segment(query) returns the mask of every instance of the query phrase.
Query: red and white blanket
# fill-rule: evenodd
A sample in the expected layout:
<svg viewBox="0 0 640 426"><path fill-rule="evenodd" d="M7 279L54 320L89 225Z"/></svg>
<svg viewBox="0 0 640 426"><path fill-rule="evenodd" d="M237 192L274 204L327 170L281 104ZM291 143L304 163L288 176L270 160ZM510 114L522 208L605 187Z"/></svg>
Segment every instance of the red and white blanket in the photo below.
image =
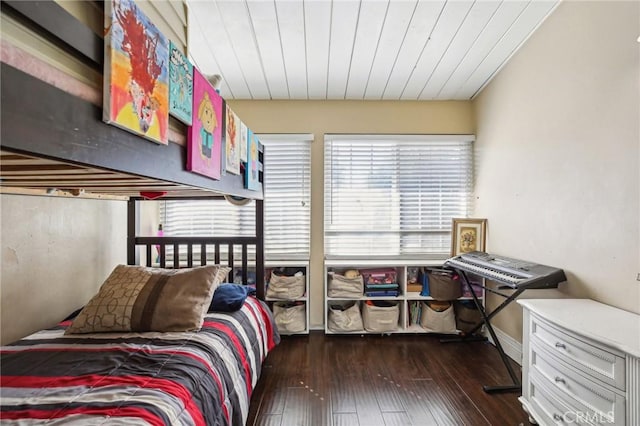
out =
<svg viewBox="0 0 640 426"><path fill-rule="evenodd" d="M65 336L64 331L71 321L62 322L56 327L38 332L0 349L0 421L4 424L72 424L231 425L245 424L252 391L260 375L262 363L268 353L280 340L271 313L264 303L249 296L241 310L231 313L208 313L202 328L199 332L145 333L109 333Z"/></svg>

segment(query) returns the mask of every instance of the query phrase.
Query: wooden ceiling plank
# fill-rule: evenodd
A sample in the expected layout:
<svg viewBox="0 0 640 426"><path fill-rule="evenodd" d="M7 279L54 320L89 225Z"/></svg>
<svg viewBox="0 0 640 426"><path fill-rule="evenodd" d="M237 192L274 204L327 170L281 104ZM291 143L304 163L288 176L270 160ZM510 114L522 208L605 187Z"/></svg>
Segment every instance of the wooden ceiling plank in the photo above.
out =
<svg viewBox="0 0 640 426"><path fill-rule="evenodd" d="M429 79L441 58L453 39L472 6L474 2L465 0L463 1L447 2L444 7L432 32L429 40L421 54L401 95L401 99L417 100L422 90Z"/></svg>
<svg viewBox="0 0 640 426"><path fill-rule="evenodd" d="M203 66L207 62L205 58L213 56L219 69L199 68L204 75L220 74L232 93L234 99L251 99L251 93L244 77L243 70L238 61L224 27L224 21L215 1L196 1L190 2L189 13L189 28L190 52L198 66Z"/></svg>
<svg viewBox="0 0 640 426"><path fill-rule="evenodd" d="M484 1L474 3L470 11L463 22L451 43L443 54L426 84L421 93L418 99L425 100L431 100L435 99L443 86L451 75L474 45L479 36L488 25L501 3L498 1Z"/></svg>
<svg viewBox="0 0 640 426"><path fill-rule="evenodd" d="M353 1L333 1L332 6L330 44L328 72L327 99L345 99L347 85L349 74L349 67L352 61L353 50L359 14L360 3Z"/></svg>
<svg viewBox="0 0 640 426"><path fill-rule="evenodd" d="M275 2L277 18L277 23L279 27L280 41L283 55L289 95L293 99L307 99L307 79L304 16L302 2L284 0Z"/></svg>
<svg viewBox="0 0 640 426"><path fill-rule="evenodd" d="M441 89L437 96L438 99L449 99L453 98L461 87L468 79L491 51L495 45L527 6L526 2L510 1L512 2L502 2L494 15L478 37L470 51L465 56L456 69L452 72L447 81Z"/></svg>
<svg viewBox="0 0 640 426"><path fill-rule="evenodd" d="M346 94L346 99L363 99L365 94L367 83L373 64L389 3L388 1L371 1L361 3L359 15L358 26L355 38L353 53L349 70L348 80Z"/></svg>
<svg viewBox="0 0 640 426"><path fill-rule="evenodd" d="M252 97L252 99L266 99L270 98L269 88L263 72L262 59L258 47L252 23L245 2L237 2L221 1L216 3L218 6L220 14L226 18L222 21L223 25L239 65L243 72L244 77Z"/></svg>
<svg viewBox="0 0 640 426"><path fill-rule="evenodd" d="M329 45L331 22L331 2L327 1L304 1L304 10L307 62L308 99L325 99L327 91L327 77L328 73L327 64L327 60L329 56Z"/></svg>
<svg viewBox="0 0 640 426"><path fill-rule="evenodd" d="M405 41L402 45L383 94L383 98L396 100L400 99L403 91L411 75L412 70L416 65L426 45L445 4L444 0L438 1L430 1L426 2L422 1L417 4L412 20L406 35Z"/></svg>
<svg viewBox="0 0 640 426"><path fill-rule="evenodd" d="M276 12L274 2L258 1L248 1L247 5L253 29L264 71L264 75L269 88L271 99L289 99L289 93L285 71Z"/></svg>
<svg viewBox="0 0 640 426"><path fill-rule="evenodd" d="M375 55L375 57L367 83L364 99L378 100L382 99L388 81L406 38L414 12L416 9L417 1L411 1L391 2L389 7Z"/></svg>
<svg viewBox="0 0 640 426"><path fill-rule="evenodd" d="M457 93L456 96L462 99L470 99L484 87L518 49L553 10L560 3L557 1L531 1L527 7L486 57ZM496 67L496 63L501 65Z"/></svg>

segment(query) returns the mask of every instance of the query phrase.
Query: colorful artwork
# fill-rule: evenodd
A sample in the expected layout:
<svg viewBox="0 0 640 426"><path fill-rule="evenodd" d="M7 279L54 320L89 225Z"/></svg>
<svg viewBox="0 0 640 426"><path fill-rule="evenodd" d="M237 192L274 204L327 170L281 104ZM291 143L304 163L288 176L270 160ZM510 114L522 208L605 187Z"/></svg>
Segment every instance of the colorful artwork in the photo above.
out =
<svg viewBox="0 0 640 426"><path fill-rule="evenodd" d="M248 133L248 129L246 125L242 122L240 122L240 162L247 162L247 152L248 144L247 146L248 141L247 139Z"/></svg>
<svg viewBox="0 0 640 426"><path fill-rule="evenodd" d="M139 9L132 0L110 0L105 2L105 51L103 121L107 122L162 144L168 144L168 113L169 107L168 56L169 44L167 39Z"/></svg>
<svg viewBox="0 0 640 426"><path fill-rule="evenodd" d="M239 120L236 114L227 105L226 110L226 150L225 154L226 160L226 171L235 174L240 174L240 150L239 146L240 142L240 135L238 130L239 126Z"/></svg>
<svg viewBox="0 0 640 426"><path fill-rule="evenodd" d="M220 179L221 173L221 165L223 105L223 100L202 74L194 67L193 74L193 125L187 129L187 170L195 172L216 179Z"/></svg>
<svg viewBox="0 0 640 426"><path fill-rule="evenodd" d="M259 173L258 162L259 164L259 145L260 143L256 135L249 129L247 138L248 140L247 156L248 156L245 169L245 178L246 188L250 190L260 190Z"/></svg>
<svg viewBox="0 0 640 426"><path fill-rule="evenodd" d="M178 47L171 42L169 52L169 113L179 120L188 125L192 125L193 87L193 66L184 54L180 51Z"/></svg>

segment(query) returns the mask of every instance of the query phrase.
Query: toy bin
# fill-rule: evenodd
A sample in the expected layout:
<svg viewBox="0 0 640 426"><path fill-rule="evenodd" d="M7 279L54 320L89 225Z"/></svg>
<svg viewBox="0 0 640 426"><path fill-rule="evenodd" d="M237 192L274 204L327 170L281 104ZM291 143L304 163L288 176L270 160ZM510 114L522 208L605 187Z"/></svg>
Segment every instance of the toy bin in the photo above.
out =
<svg viewBox="0 0 640 426"><path fill-rule="evenodd" d="M379 332L379 333L395 331L398 329L399 311L400 313L398 302L376 301L368 300L363 306L363 311L362 316L365 330L372 332Z"/></svg>

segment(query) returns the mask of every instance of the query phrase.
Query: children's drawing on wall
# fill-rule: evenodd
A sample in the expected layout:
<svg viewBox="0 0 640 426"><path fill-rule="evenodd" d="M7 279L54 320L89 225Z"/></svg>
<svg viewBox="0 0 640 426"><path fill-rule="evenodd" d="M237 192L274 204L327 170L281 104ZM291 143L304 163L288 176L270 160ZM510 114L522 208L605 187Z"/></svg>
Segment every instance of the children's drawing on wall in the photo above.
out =
<svg viewBox="0 0 640 426"><path fill-rule="evenodd" d="M242 122L240 122L240 162L247 162L247 158L248 138L247 140L248 134L248 129L246 125Z"/></svg>
<svg viewBox="0 0 640 426"><path fill-rule="evenodd" d="M215 179L220 179L221 174L222 120L223 100L207 80L195 67L193 73L193 109L194 113L192 126L188 128L187 137L187 169Z"/></svg>
<svg viewBox="0 0 640 426"><path fill-rule="evenodd" d="M238 129L239 120L237 116L227 104L226 111L226 156L226 171L235 174L240 174L240 148L239 150L240 137Z"/></svg>
<svg viewBox="0 0 640 426"><path fill-rule="evenodd" d="M183 53L179 49L178 47L171 42L169 53L169 83L170 81L169 113L182 122L187 125L192 125L192 120L193 71L193 66Z"/></svg>
<svg viewBox="0 0 640 426"><path fill-rule="evenodd" d="M103 120L108 123L113 124L158 143L168 144L168 117L169 103L168 58L169 44L167 39L131 0L111 0L105 2L105 50Z"/></svg>
<svg viewBox="0 0 640 426"><path fill-rule="evenodd" d="M260 143L256 135L250 130L248 130L248 137L247 160L245 170L245 180L247 189L254 190L259 190L260 188L258 163L259 161L259 145Z"/></svg>

